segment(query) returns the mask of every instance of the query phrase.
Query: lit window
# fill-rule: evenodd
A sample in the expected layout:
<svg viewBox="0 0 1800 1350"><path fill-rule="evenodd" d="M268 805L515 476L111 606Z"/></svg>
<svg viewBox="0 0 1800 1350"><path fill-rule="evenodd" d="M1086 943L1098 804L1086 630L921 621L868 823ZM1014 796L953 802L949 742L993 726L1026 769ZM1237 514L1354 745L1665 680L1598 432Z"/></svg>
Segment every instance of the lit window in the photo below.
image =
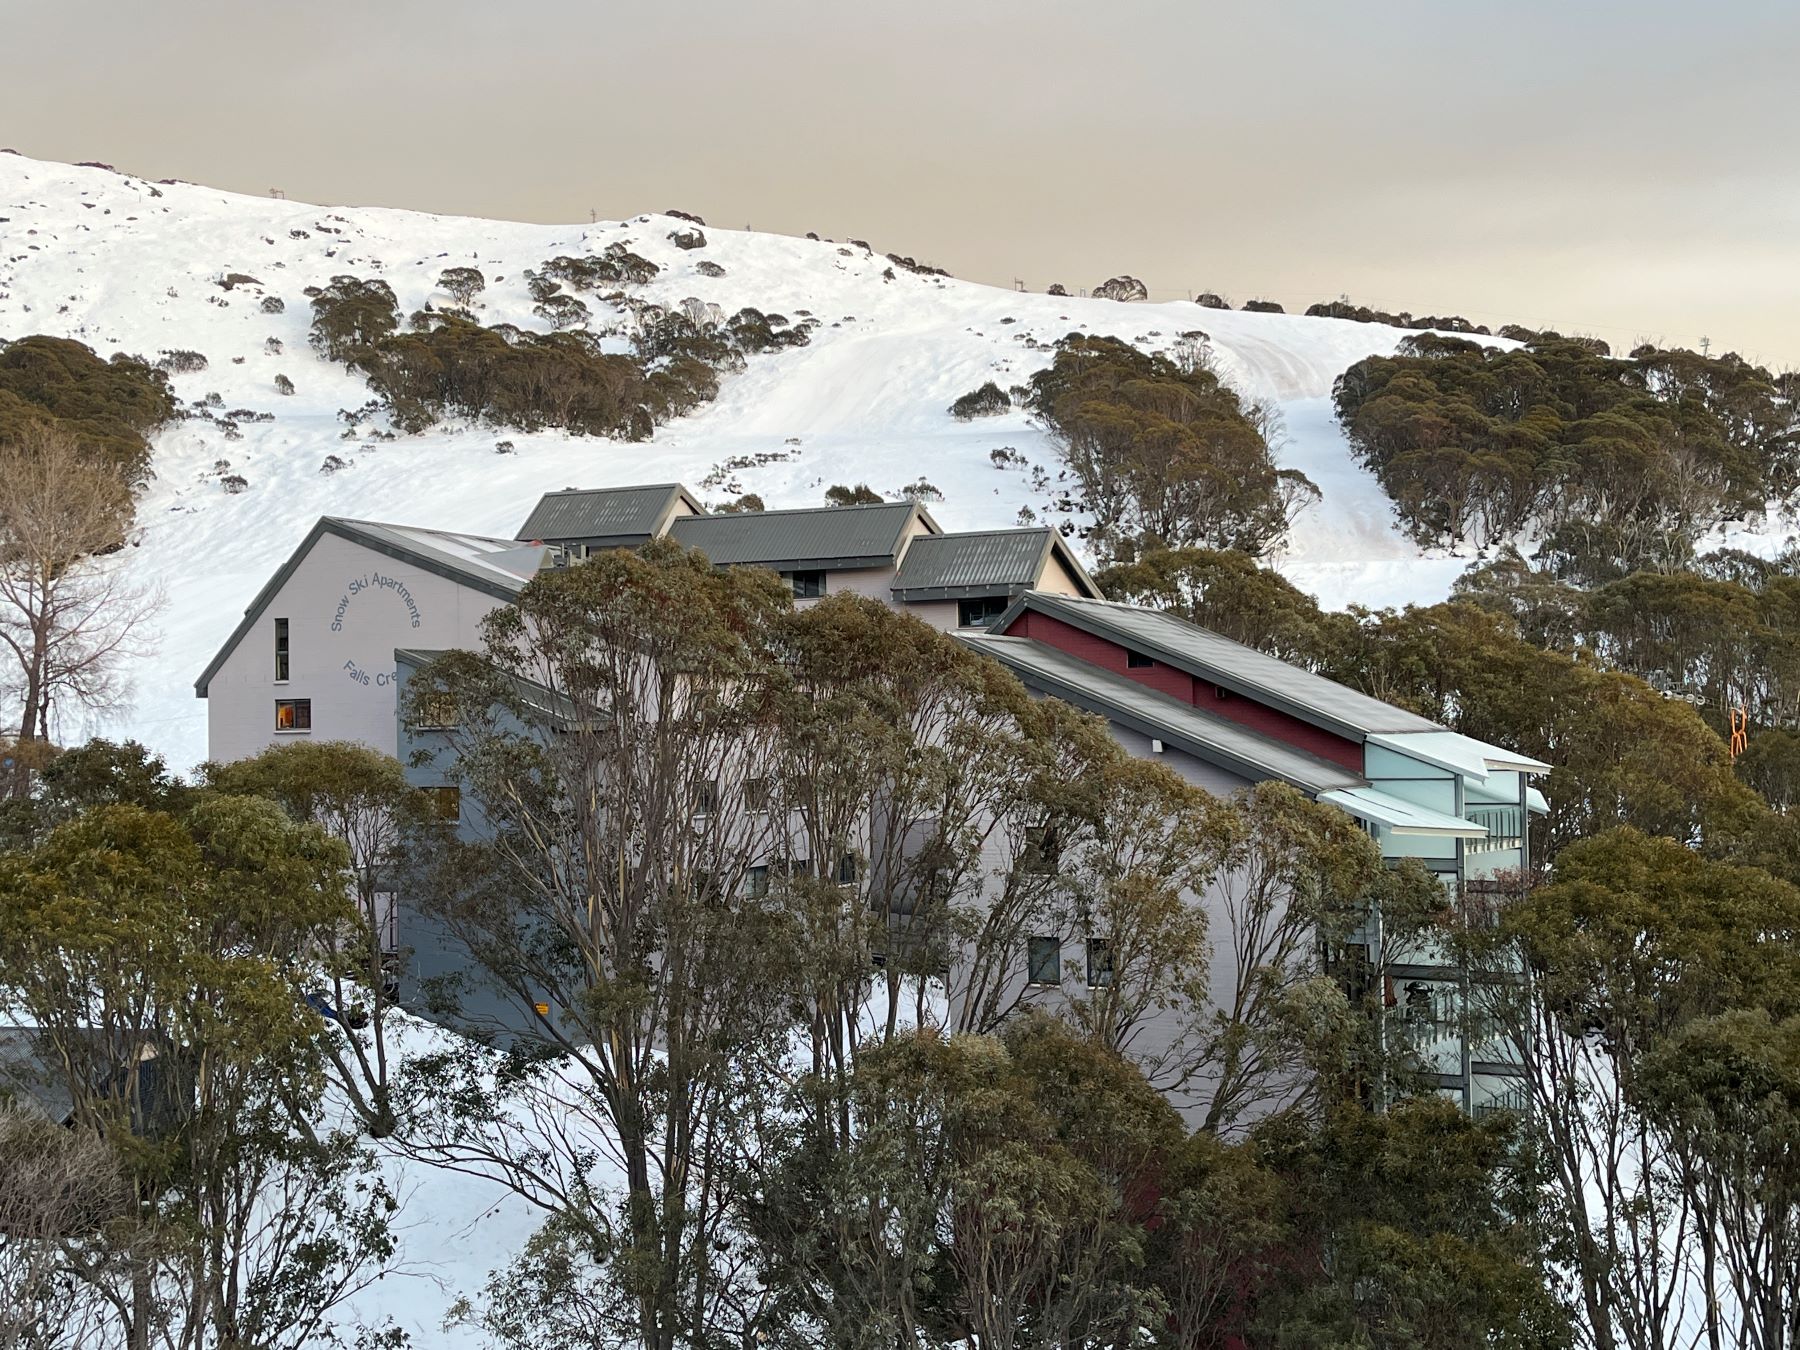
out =
<svg viewBox="0 0 1800 1350"><path fill-rule="evenodd" d="M433 817L441 822L456 823L460 818L460 788L452 785L424 787Z"/></svg>
<svg viewBox="0 0 1800 1350"><path fill-rule="evenodd" d="M1135 651L1127 651L1127 666L1131 669L1147 669L1153 667L1155 663L1151 657Z"/></svg>
<svg viewBox="0 0 1800 1350"><path fill-rule="evenodd" d="M1111 940L1104 938L1089 938L1086 945L1087 963L1087 985L1092 988L1103 988L1112 986L1114 977L1113 948Z"/></svg>
<svg viewBox="0 0 1800 1350"><path fill-rule="evenodd" d="M1033 936L1028 939L1027 962L1027 981L1034 986L1060 986L1062 946L1060 938L1049 936Z"/></svg>
<svg viewBox="0 0 1800 1350"><path fill-rule="evenodd" d="M798 571L784 574L791 586L795 598L819 598L824 596L826 592L825 572L821 571Z"/></svg>
<svg viewBox="0 0 1800 1350"><path fill-rule="evenodd" d="M1009 604L1005 596L968 599L960 601L958 607L958 626L965 628L988 627L1005 612Z"/></svg>
<svg viewBox="0 0 1800 1350"><path fill-rule="evenodd" d="M292 700L275 700L275 730L279 732L304 731L311 729L310 699L294 699Z"/></svg>
<svg viewBox="0 0 1800 1350"><path fill-rule="evenodd" d="M275 681L284 683L289 679L290 665L289 620L284 617L274 619L275 659Z"/></svg>

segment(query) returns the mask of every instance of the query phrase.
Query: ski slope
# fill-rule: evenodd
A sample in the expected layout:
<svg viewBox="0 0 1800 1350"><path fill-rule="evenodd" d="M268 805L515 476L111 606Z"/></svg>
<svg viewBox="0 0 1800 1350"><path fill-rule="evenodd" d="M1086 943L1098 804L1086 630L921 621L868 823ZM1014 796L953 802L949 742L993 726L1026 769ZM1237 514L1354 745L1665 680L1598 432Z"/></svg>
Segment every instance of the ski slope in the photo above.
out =
<svg viewBox="0 0 1800 1350"><path fill-rule="evenodd" d="M548 226L265 199L0 153L0 338L46 333L80 339L102 354L199 351L207 369L172 377L183 402L220 395L218 414L244 408L273 418L240 422L241 440L204 421L181 422L160 433L130 565L165 589L153 652L133 662L134 706L114 726L63 730L129 730L185 769L205 756L205 710L191 686L260 585L322 513L509 536L546 489L681 479L713 501L753 490L771 507L819 504L825 485L864 482L887 494L923 476L945 494L932 513L949 530L1012 525L1023 507L1060 521L1025 470L994 468L989 452L1008 445L1056 478L1054 451L1022 411L962 424L946 413L950 401L990 379L1006 389L1050 361L1044 346L1073 331L1109 334L1156 349L1197 328L1208 334L1222 374L1247 396L1279 402L1289 435L1277 458L1313 478L1324 499L1303 518L1278 566L1331 607L1440 600L1467 559L1425 557L1394 528L1386 495L1349 456L1328 404L1334 377L1359 358L1391 352L1408 331L1337 320L1022 293L905 271L856 244L709 228L704 249L681 251L666 236L688 224L660 215L586 225ZM746 372L725 377L718 401L639 444L453 424L389 443L343 435L339 413L369 400L361 380L317 358L307 345L308 288L343 273L386 279L407 315L436 297L435 279L446 266L475 265L489 278L477 317L539 329L522 273L557 255L597 252L621 240L665 269L635 294L668 306L694 296L731 313L744 306L821 322L809 347L753 358ZM736 457L781 456L707 485L713 467ZM226 472L249 480L235 496L220 486ZM338 473L320 473L328 454L350 462ZM292 397L275 393L277 373L294 382ZM698 273L702 259L724 267L722 278ZM284 313L263 312L264 296L280 298ZM598 329L608 313L589 295ZM255 281L220 286L233 272Z"/></svg>

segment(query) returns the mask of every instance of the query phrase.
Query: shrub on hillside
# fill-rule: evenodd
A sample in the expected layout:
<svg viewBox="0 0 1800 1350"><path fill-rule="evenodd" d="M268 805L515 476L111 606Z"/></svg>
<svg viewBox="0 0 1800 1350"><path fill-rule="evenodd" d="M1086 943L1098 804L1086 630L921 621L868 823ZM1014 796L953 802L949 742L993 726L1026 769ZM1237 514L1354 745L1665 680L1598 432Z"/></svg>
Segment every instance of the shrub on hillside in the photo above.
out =
<svg viewBox="0 0 1800 1350"><path fill-rule="evenodd" d="M285 302L281 297L272 295L265 295L260 302L260 308L262 312L270 314L279 314L285 312Z"/></svg>
<svg viewBox="0 0 1800 1350"><path fill-rule="evenodd" d="M476 267L458 266L442 270L437 280L438 287L450 295L459 307L467 309L472 305L474 298L484 290L487 284L484 274Z"/></svg>
<svg viewBox="0 0 1800 1350"><path fill-rule="evenodd" d="M1421 335L1404 341L1393 357L1364 359L1343 373L1333 392L1338 414L1355 453L1380 479L1408 530L1422 542L1488 545L1530 527L1545 535L1547 554L1566 575L1600 578L1642 568L1665 570L1685 564L1698 537L1713 526L1800 486L1800 453L1792 404L1777 378L1737 357L1642 348L1626 361L1606 359L1586 343L1545 335L1518 350L1500 351L1455 337Z"/></svg>
<svg viewBox="0 0 1800 1350"><path fill-rule="evenodd" d="M854 486L836 484L827 488L824 494L824 505L831 507L840 507L882 503L885 499L865 484L858 484Z"/></svg>
<svg viewBox="0 0 1800 1350"><path fill-rule="evenodd" d="M675 231L670 232L667 237L678 249L687 250L694 250L704 248L707 242L703 232L695 227L695 229Z"/></svg>
<svg viewBox="0 0 1800 1350"><path fill-rule="evenodd" d="M1120 275L1110 279L1095 288L1092 294L1096 298L1125 302L1134 302L1146 300L1149 292L1143 282L1129 275Z"/></svg>
<svg viewBox="0 0 1800 1350"><path fill-rule="evenodd" d="M120 466L135 481L146 475L150 456L149 435L178 416L179 405L170 391L167 373L138 357L117 353L105 361L86 345L67 338L34 335L7 342L0 339L0 440L16 437L28 426L58 425L77 437L91 452Z"/></svg>
<svg viewBox="0 0 1800 1350"><path fill-rule="evenodd" d="M1247 312L1270 313L1280 314L1285 312L1283 306L1277 302L1259 299L1247 301L1241 308Z"/></svg>
<svg viewBox="0 0 1800 1350"><path fill-rule="evenodd" d="M704 276L715 278L726 275L726 269L716 262L709 260L700 260L695 265L696 272Z"/></svg>
<svg viewBox="0 0 1800 1350"><path fill-rule="evenodd" d="M197 373L206 369L209 363L206 357L197 351L179 349L162 351L156 364L158 369L170 374L180 374Z"/></svg>
<svg viewBox="0 0 1800 1350"><path fill-rule="evenodd" d="M291 379L284 374L278 373L274 378L274 386L278 394L291 397L295 392L295 387Z"/></svg>
<svg viewBox="0 0 1800 1350"><path fill-rule="evenodd" d="M1221 296L1212 292L1202 292L1194 297L1194 303L1200 306L1213 309L1230 309L1229 303Z"/></svg>
<svg viewBox="0 0 1800 1350"><path fill-rule="evenodd" d="M978 417L1001 415L1011 410L1011 398L995 382L989 381L980 387L957 398L949 407L950 414L959 420L968 421Z"/></svg>
<svg viewBox="0 0 1800 1350"><path fill-rule="evenodd" d="M392 290L385 281L360 279L349 275L337 276L311 300L310 343L325 359L352 366L379 343L392 336L399 326L398 304Z"/></svg>
<svg viewBox="0 0 1800 1350"><path fill-rule="evenodd" d="M1166 356L1147 353L1114 338L1073 334L1059 342L1052 365L1031 377L1029 406L1047 428L1095 521L1095 540L1105 556L1123 557L1152 546L1233 548L1259 555L1286 534L1295 511L1316 491L1303 475L1276 467L1262 434L1234 391L1204 364L1185 368Z"/></svg>

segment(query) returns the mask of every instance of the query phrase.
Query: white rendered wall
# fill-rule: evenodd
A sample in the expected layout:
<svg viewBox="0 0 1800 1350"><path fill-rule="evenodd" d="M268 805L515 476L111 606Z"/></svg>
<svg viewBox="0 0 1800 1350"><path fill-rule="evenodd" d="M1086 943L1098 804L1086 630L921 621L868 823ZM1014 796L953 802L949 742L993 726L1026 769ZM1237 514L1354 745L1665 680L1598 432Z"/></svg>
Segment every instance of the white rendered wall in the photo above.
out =
<svg viewBox="0 0 1800 1350"><path fill-rule="evenodd" d="M248 757L277 742L297 738L354 740L391 754L396 750L394 648L470 648L478 645L478 623L502 601L415 565L327 532L318 540L210 681L207 697L209 756L222 762ZM310 699L311 731L276 732L276 699ZM290 679L276 683L274 619L289 620Z"/></svg>

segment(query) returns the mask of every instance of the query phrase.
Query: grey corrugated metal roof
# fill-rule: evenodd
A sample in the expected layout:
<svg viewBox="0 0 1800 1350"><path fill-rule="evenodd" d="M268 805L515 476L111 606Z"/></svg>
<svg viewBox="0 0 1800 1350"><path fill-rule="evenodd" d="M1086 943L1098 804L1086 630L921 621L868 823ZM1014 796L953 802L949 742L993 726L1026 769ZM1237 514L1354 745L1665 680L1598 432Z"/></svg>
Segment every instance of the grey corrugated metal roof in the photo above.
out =
<svg viewBox="0 0 1800 1350"><path fill-rule="evenodd" d="M1310 794L1368 785L1364 777L1231 721L1216 716L1032 639L960 632L954 636L977 650L1001 660L1029 687L1103 715L1251 780L1278 778Z"/></svg>
<svg viewBox="0 0 1800 1350"><path fill-rule="evenodd" d="M510 603L537 569L532 555L541 562L542 550L531 550L517 541L334 517L321 517L277 572L264 585L246 609L243 618L195 682L196 696L206 698L209 682L245 635L253 628L274 597L321 537L331 533Z"/></svg>
<svg viewBox="0 0 1800 1350"><path fill-rule="evenodd" d="M891 587L901 599L962 598L977 594L991 594L1033 585L1039 581L1056 532L1047 528L945 534L915 539L909 546Z"/></svg>
<svg viewBox="0 0 1800 1350"><path fill-rule="evenodd" d="M679 501L685 500L694 512L702 509L698 501L679 483L595 489L568 489L544 494L516 535L520 540L579 541L595 546L621 546L643 543L661 532Z"/></svg>
<svg viewBox="0 0 1800 1350"><path fill-rule="evenodd" d="M916 515L933 535L939 533L936 523L916 503L905 501L870 505L680 517L670 526L669 535L684 546L701 549L716 566L759 565L787 570L804 569L825 570L878 567L892 563L903 533Z"/></svg>
<svg viewBox="0 0 1800 1350"><path fill-rule="evenodd" d="M1290 664L1161 611L1101 600L1091 600L1033 591L1015 603L1014 612L1029 606L1203 677L1227 689L1284 710L1307 721L1358 739L1377 733L1443 730L1437 723ZM1011 620L1011 612L995 623L998 632Z"/></svg>

